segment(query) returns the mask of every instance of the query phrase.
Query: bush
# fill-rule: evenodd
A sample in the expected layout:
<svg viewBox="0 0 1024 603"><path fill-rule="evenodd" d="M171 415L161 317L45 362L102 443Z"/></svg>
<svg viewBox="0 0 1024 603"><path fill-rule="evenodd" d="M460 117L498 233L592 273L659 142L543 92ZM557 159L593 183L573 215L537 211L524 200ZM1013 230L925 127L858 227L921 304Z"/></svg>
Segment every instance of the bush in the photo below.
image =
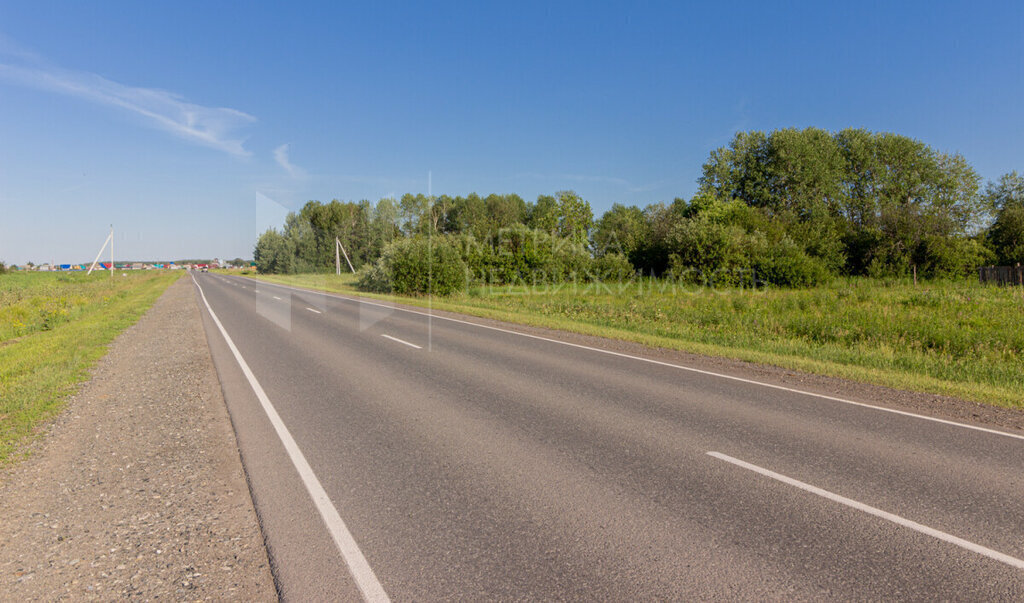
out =
<svg viewBox="0 0 1024 603"><path fill-rule="evenodd" d="M684 221L675 227L668 238L674 251L670 258L670 275L679 280L713 286L752 286L758 284L769 284L793 287L811 286L827 281L832 275L827 260L809 255L805 249L787 236L778 232L747 231L735 224L723 224L712 220L703 214Z"/></svg>
<svg viewBox="0 0 1024 603"><path fill-rule="evenodd" d="M748 269L750 265L746 248L750 245L747 234L740 226L721 224L713 221L704 215L684 220L674 227L668 238L674 257L670 261L670 270L677 274L681 268L693 269L702 273Z"/></svg>
<svg viewBox="0 0 1024 603"><path fill-rule="evenodd" d="M489 254L484 261L485 268L481 276L484 280L494 283L533 283L560 282L577 278L585 278L592 268L593 259L584 246L540 230L515 225L501 230L495 238Z"/></svg>
<svg viewBox="0 0 1024 603"><path fill-rule="evenodd" d="M358 284L360 288L370 291L394 293L403 295L423 294L448 295L466 289L468 268L460 256L459 249L446 237L415 237L407 239L398 239L389 244L377 262L359 271Z"/></svg>
<svg viewBox="0 0 1024 603"><path fill-rule="evenodd" d="M761 250L751 249L757 254L752 257L752 266L757 279L765 283L790 287L810 287L829 281L831 274L824 259L808 255L803 249L789 238L785 237Z"/></svg>
<svg viewBox="0 0 1024 603"><path fill-rule="evenodd" d="M1004 207L1000 212L988 235L990 244L997 257L997 261L1004 265L1013 265L1024 261L1024 206L1018 205Z"/></svg>
<svg viewBox="0 0 1024 603"><path fill-rule="evenodd" d="M597 258L593 262L593 266L589 274L590 280L607 281L625 281L635 275L635 269L626 256L621 253L608 253Z"/></svg>
<svg viewBox="0 0 1024 603"><path fill-rule="evenodd" d="M963 238L948 238L936 236L927 237L923 245L923 256L921 264L921 275L927 278L946 277L959 277L971 275L981 266L991 264L995 259L995 254L976 240Z"/></svg>

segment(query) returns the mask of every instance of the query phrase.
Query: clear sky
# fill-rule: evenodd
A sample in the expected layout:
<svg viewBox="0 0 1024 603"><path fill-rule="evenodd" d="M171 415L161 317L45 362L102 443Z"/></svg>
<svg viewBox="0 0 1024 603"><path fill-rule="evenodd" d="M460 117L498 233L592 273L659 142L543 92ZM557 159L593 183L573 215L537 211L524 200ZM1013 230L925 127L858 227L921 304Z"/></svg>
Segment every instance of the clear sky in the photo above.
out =
<svg viewBox="0 0 1024 603"><path fill-rule="evenodd" d="M114 223L118 259L250 258L257 235L309 200L360 200L427 191L430 173L433 194L518 193L528 200L563 189L576 189L599 214L616 202L641 205L693 195L703 160L739 130L815 126L832 130L853 127L911 135L943 151L962 153L986 180L1024 166L1024 5L1019 2L577 2L396 2L250 3L129 1L59 2L6 0L0 4L0 258L10 263L90 261Z"/></svg>

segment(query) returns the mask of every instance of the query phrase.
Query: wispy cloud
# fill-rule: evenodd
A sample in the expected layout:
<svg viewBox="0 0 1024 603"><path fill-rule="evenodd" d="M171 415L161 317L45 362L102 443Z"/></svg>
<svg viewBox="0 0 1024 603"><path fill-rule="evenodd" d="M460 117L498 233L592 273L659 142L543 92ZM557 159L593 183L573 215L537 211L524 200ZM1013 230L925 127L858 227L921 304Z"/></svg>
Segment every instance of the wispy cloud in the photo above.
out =
<svg viewBox="0 0 1024 603"><path fill-rule="evenodd" d="M289 156L289 151L290 145L286 143L279 146L274 150L274 157L276 161L292 178L299 179L304 179L307 175L305 171L291 163Z"/></svg>
<svg viewBox="0 0 1024 603"><path fill-rule="evenodd" d="M75 97L127 111L143 117L153 126L195 143L236 155L249 155L243 144L244 140L237 133L240 128L256 121L253 116L231 108L209 107L188 102L180 95L159 89L128 86L89 72L67 70L50 64L32 53L18 48L7 40L0 41L0 78L11 83Z"/></svg>

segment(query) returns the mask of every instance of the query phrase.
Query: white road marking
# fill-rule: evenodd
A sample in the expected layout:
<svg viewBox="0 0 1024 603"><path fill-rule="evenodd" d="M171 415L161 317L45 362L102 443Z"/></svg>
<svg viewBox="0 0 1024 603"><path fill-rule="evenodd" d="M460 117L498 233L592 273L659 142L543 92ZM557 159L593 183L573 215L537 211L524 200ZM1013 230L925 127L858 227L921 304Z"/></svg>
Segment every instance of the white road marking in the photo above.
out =
<svg viewBox="0 0 1024 603"><path fill-rule="evenodd" d="M307 310L318 314L322 314L322 312L313 308L307 307L306 308Z"/></svg>
<svg viewBox="0 0 1024 603"><path fill-rule="evenodd" d="M381 336L390 340L412 347L416 349L422 349L422 347L418 345L396 338L386 334L382 334Z"/></svg>
<svg viewBox="0 0 1024 603"><path fill-rule="evenodd" d="M389 601L389 598L322 485L273 405L209 304L201 287L193 276L193 281L199 289L205 306L247 379L279 437L356 582L358 587L366 601Z"/></svg>
<svg viewBox="0 0 1024 603"><path fill-rule="evenodd" d="M808 484L758 466L718 452L708 451L708 455L800 489L880 518L921 533L960 547L1019 569L1024 569L1024 560L1019 559L902 517Z"/></svg>
<svg viewBox="0 0 1024 603"><path fill-rule="evenodd" d="M652 359L526 333L418 311L322 291L306 289L273 283L266 283L270 285L306 293L328 296L347 301L385 308L500 332L605 354L715 377L813 397L929 421L1012 438L1024 440L1024 435L997 430L875 405L759 381Z"/></svg>
<svg viewBox="0 0 1024 603"><path fill-rule="evenodd" d="M282 298L277 296L273 296L272 295L273 299L279 300L282 300Z"/></svg>

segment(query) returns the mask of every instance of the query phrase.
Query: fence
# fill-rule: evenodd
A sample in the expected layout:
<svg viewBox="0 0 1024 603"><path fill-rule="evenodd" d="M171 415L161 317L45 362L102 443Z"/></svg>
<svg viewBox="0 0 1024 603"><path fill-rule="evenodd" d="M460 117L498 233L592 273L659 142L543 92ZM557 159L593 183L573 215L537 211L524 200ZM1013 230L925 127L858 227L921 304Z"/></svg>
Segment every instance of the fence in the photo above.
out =
<svg viewBox="0 0 1024 603"><path fill-rule="evenodd" d="M981 284L993 284L1005 286L1024 286L1024 268L1019 263L1015 266L999 266L983 267L979 268L979 279Z"/></svg>

